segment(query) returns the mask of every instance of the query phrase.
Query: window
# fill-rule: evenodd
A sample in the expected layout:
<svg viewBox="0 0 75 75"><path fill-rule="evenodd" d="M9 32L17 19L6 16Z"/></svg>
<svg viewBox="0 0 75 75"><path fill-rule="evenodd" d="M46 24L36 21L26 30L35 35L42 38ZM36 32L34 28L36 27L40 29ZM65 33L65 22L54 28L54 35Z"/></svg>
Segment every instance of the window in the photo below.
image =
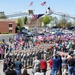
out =
<svg viewBox="0 0 75 75"><path fill-rule="evenodd" d="M9 30L9 33L12 33L12 30Z"/></svg>
<svg viewBox="0 0 75 75"><path fill-rule="evenodd" d="M9 24L9 27L12 27L12 24Z"/></svg>

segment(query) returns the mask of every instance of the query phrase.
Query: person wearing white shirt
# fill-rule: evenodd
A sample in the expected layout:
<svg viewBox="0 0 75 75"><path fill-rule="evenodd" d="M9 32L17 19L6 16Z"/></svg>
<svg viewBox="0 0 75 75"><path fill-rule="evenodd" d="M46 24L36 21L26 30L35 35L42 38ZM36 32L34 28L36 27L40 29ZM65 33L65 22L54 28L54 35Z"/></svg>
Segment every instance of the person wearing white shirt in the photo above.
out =
<svg viewBox="0 0 75 75"><path fill-rule="evenodd" d="M40 62L37 58L36 56L35 59L33 62L33 70L32 71L33 75L35 74L37 69L40 70Z"/></svg>

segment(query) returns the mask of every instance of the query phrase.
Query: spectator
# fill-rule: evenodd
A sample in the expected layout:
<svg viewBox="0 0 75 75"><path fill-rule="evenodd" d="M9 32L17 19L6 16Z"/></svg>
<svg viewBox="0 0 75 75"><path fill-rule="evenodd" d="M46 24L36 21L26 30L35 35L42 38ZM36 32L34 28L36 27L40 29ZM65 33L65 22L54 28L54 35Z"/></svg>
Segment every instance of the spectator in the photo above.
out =
<svg viewBox="0 0 75 75"><path fill-rule="evenodd" d="M72 53L71 56L68 60L68 75L75 75L74 72L75 60L74 55Z"/></svg>
<svg viewBox="0 0 75 75"><path fill-rule="evenodd" d="M58 60L59 67L58 65L58 67L59 75L62 75L62 60L60 55L58 55L59 62Z"/></svg>
<svg viewBox="0 0 75 75"><path fill-rule="evenodd" d="M67 60L64 54L62 54L62 75L65 75L66 73L67 64Z"/></svg>
<svg viewBox="0 0 75 75"><path fill-rule="evenodd" d="M3 65L3 72L6 72L7 70L8 65L7 64L7 60L4 60Z"/></svg>
<svg viewBox="0 0 75 75"><path fill-rule="evenodd" d="M0 47L0 59L3 59L4 51L1 45Z"/></svg>
<svg viewBox="0 0 75 75"><path fill-rule="evenodd" d="M13 63L8 70L7 69L6 75L17 75L16 71L13 69Z"/></svg>
<svg viewBox="0 0 75 75"><path fill-rule="evenodd" d="M14 65L15 66L15 70L18 70L20 73L20 75L21 75L21 70L22 66L21 61L20 63L19 58L17 58L17 60Z"/></svg>
<svg viewBox="0 0 75 75"><path fill-rule="evenodd" d="M45 73L43 74L46 75L47 66L47 62L42 58L40 62L40 68L41 72Z"/></svg>
<svg viewBox="0 0 75 75"><path fill-rule="evenodd" d="M47 62L49 63L50 71L50 75L52 75L52 65L53 63L51 59Z"/></svg>
<svg viewBox="0 0 75 75"><path fill-rule="evenodd" d="M37 58L36 56L34 62L33 60L33 75L34 75L34 73L35 73L38 68L40 72L40 62Z"/></svg>
<svg viewBox="0 0 75 75"><path fill-rule="evenodd" d="M59 60L57 56L58 55L54 55L52 59L52 63L53 61L52 66L52 75L57 75L59 64L59 62L58 64Z"/></svg>
<svg viewBox="0 0 75 75"><path fill-rule="evenodd" d="M8 60L8 67L9 67L13 64L14 65L13 59L11 55Z"/></svg>

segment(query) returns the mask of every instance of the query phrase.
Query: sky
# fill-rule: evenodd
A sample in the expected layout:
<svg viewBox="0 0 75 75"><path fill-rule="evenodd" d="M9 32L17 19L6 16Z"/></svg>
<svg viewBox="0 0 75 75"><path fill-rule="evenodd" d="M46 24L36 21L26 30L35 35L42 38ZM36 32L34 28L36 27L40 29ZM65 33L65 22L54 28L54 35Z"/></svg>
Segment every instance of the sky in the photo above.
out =
<svg viewBox="0 0 75 75"><path fill-rule="evenodd" d="M67 13L73 15L75 15L75 0L0 0L0 11L4 11L6 15L7 14L11 14L17 12L21 12L19 11L25 12L27 10L34 10L34 13L38 14L43 13L45 13L48 7L49 7L53 10L58 12ZM41 6L42 1L43 2L46 1L46 5L45 6ZM32 1L33 2L33 6L29 6L29 5Z"/></svg>

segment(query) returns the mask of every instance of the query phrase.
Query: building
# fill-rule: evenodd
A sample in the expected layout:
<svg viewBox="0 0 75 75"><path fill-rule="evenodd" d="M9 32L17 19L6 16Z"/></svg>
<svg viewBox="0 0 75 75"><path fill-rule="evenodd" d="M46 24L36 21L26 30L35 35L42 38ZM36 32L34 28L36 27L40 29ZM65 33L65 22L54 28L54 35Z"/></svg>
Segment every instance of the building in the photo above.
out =
<svg viewBox="0 0 75 75"><path fill-rule="evenodd" d="M15 21L11 20L0 20L0 33L15 33L15 29L17 25L17 23Z"/></svg>

